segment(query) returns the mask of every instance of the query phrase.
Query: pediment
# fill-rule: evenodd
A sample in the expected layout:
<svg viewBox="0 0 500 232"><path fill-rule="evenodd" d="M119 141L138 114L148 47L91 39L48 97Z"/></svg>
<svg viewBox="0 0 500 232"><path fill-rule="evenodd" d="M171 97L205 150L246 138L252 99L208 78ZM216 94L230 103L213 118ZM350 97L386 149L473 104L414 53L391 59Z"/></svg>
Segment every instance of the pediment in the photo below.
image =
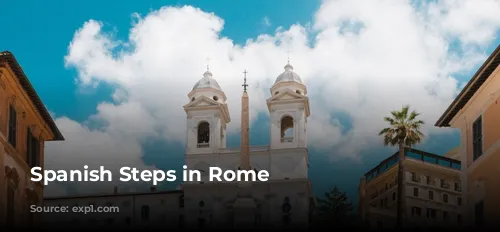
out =
<svg viewBox="0 0 500 232"><path fill-rule="evenodd" d="M269 99L267 100L270 101L275 101L288 100L305 99L306 97L306 96L296 93L290 90L287 90L275 95Z"/></svg>
<svg viewBox="0 0 500 232"><path fill-rule="evenodd" d="M202 96L184 106L186 108L200 107L215 106L219 106L217 105L221 104L207 97L203 96Z"/></svg>

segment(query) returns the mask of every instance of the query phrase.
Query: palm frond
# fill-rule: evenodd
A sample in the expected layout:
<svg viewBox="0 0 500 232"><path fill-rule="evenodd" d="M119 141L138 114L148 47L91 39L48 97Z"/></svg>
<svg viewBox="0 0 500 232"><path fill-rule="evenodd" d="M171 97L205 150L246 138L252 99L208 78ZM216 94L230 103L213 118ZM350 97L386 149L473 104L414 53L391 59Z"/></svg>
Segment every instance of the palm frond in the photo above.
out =
<svg viewBox="0 0 500 232"><path fill-rule="evenodd" d="M424 137L424 134L420 130L421 126L425 124L423 120L417 120L417 117L421 114L414 110L410 112L410 105L404 105L399 111L395 110L390 112L390 116L382 118L384 121L388 123L389 127L383 129L379 132L379 136L383 136L383 142L385 146L393 146L397 145L401 143L408 147L420 143Z"/></svg>

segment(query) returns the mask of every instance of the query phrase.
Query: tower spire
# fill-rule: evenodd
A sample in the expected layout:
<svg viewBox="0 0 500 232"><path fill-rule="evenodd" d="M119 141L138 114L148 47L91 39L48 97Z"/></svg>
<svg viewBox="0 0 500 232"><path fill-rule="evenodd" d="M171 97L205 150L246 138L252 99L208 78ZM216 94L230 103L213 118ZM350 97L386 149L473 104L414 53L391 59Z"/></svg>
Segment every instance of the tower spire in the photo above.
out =
<svg viewBox="0 0 500 232"><path fill-rule="evenodd" d="M207 71L209 71L209 66L210 58L208 55L207 60Z"/></svg>
<svg viewBox="0 0 500 232"><path fill-rule="evenodd" d="M245 69L243 73L244 73L244 84L242 85L244 88L244 92L246 92L248 85L246 81L246 74L248 73L246 69Z"/></svg>
<svg viewBox="0 0 500 232"><path fill-rule="evenodd" d="M241 139L240 144L241 148L240 161L240 170L250 170L249 150L249 102L248 95L246 89L248 85L246 82L246 74L248 73L245 69L244 74L244 85L243 83L244 91L242 97L242 101L241 124Z"/></svg>

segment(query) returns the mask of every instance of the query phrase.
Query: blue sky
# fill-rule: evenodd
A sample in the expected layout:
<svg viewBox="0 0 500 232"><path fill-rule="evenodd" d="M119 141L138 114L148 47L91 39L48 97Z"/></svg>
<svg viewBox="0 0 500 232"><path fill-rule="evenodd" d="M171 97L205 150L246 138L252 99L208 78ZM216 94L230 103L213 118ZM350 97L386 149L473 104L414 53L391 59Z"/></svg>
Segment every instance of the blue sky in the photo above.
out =
<svg viewBox="0 0 500 232"><path fill-rule="evenodd" d="M406 19L412 14L403 10L412 7L411 3L380 4L370 11L358 6L362 3L349 3L349 1L56 1L57 2L43 3L39 1L11 1L4 3L4 18L10 22L2 25L3 36L0 37L0 50L12 51L47 107L56 117L61 130L69 132L71 142L85 137L77 133L76 125L83 125L86 135L94 131L116 135L120 131L126 136L134 136L142 147L137 150L145 165L154 165L161 169L180 169L183 163L183 145L176 137L176 128L169 126L178 120L166 116L182 116L182 103L177 108L161 108L161 97L158 102L147 101L155 95L146 95L138 90L136 81L124 74L122 78L117 71L124 67L112 62L110 66L100 71L92 62L123 61L123 53L129 52L128 47L123 45L109 50L112 55L96 51L103 47L86 46L90 41L99 41L95 36L79 37L75 33L79 30L93 25L99 28L97 34L113 41L130 42L130 29L134 27L132 14L138 12L144 22L150 22L148 30L141 30L141 38L154 45L177 43L183 38L206 36L207 51L164 46L165 50L182 53L179 57L192 57L194 66L178 67L175 72L182 73L176 76L191 75L193 78L188 80L171 76L166 71L163 77L159 66L157 72L140 70L152 82L144 84L144 88L162 84L168 79L170 85L192 86L203 71L203 62L208 55L217 57L212 62L214 75L230 76L237 71L226 71L231 63L222 59L228 54L217 54L228 48L237 50L240 61L234 63L234 66L250 66L250 75L261 75L263 78L257 80L256 76L249 84L260 87L249 95L263 106L255 106L257 112L251 128L251 144L266 145L269 140L269 120L265 113L266 86L281 72L287 55L277 42L291 38L292 60L297 72L307 81L315 119L322 120L325 126L311 126L310 173L315 193L321 194L332 185L337 185L355 199L359 178L381 160L396 151L377 144L376 128L368 128L362 122L381 121L383 109L395 109L408 102L430 116L424 118L431 127L441 112L443 112L461 87L500 42L498 20L486 24L485 20L492 20L463 3L461 6L442 4L435 7L447 8L449 11L466 12L471 17L467 25L457 20L456 15L439 15L426 21L437 28L425 32L425 43L410 37L402 37L387 45L378 44L377 47L362 39L363 33L371 35L373 43L383 43L383 20L403 28L394 28L388 32L401 37L405 33L420 36L419 30L425 26ZM159 136L135 135L136 130L125 122L121 131L109 125L112 112L120 112L111 106L120 106L127 102L151 117L156 124L152 126L166 126ZM459 145L457 132L443 132L430 127L427 141L417 147L440 155ZM190 5L225 21L221 25L205 14L202 19L195 17L199 12L180 11L179 16L168 12L158 13L166 17L159 17L158 28L153 20L147 21L151 12L157 12L162 6L180 7ZM73 159L69 148L59 149L58 144L48 149L47 159L57 162L57 158ZM219 80L224 89L235 89L232 95L237 103L239 79L233 82ZM82 162L99 156L88 145L77 159ZM157 34L149 30L175 30L176 23L185 26L192 25L196 29L175 31L175 33ZM377 83L405 95L400 98L377 91ZM116 89L130 92L126 101L113 99ZM211 38L209 32L203 30L203 23L213 27L218 38ZM77 48L93 52L91 57L78 56ZM417 92L405 91L403 83L413 83ZM229 140L229 146L239 146L239 137L236 135ZM272 68L258 62L259 58L272 60ZM306 56L325 56L312 64ZM401 17L402 22L383 14L401 9L391 17ZM395 48L382 57L377 49ZM386 76L409 78L405 80L377 79ZM109 151L110 161L123 159ZM185 25L179 19L195 18ZM109 103L108 107L98 108L103 101ZM203 39L193 48L204 47ZM69 187L70 193L77 193L77 188ZM257 39L258 36L266 34L269 38ZM400 64L390 64L391 61L403 62ZM124 118L115 121L131 122ZM167 38L159 42L153 38ZM313 129L324 128L323 133ZM138 51L140 46L136 42L135 49ZM179 99L185 98L189 89ZM379 102L371 100L380 96ZM388 67L396 67L392 73ZM477 25L489 25L485 27L475 27ZM170 114L171 110L181 113ZM239 110L236 103L233 108Z"/></svg>

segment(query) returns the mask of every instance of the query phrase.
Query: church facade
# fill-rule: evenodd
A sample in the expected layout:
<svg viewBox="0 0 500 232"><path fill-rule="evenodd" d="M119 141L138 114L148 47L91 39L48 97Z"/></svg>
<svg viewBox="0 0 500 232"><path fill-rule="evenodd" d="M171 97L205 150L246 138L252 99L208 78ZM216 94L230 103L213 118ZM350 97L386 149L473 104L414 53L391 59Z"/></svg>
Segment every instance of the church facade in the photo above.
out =
<svg viewBox="0 0 500 232"><path fill-rule="evenodd" d="M270 87L271 95L267 102L270 118L270 146L249 147L249 110L246 77L242 97L241 143L239 149L226 148L227 125L231 122L225 94L210 71L207 70L188 95L189 103L184 106L187 116L187 135L185 163L189 169L199 170L202 174L201 181L185 182L182 186L184 193L186 224L202 227L206 225L261 226L307 226L311 216L313 198L310 182L308 178L307 120L310 113L307 89L293 69L292 65L287 64L283 73L278 76L273 86ZM269 180L265 182L240 183L236 182L208 182L209 167L218 167L224 170L267 170L270 174Z"/></svg>

